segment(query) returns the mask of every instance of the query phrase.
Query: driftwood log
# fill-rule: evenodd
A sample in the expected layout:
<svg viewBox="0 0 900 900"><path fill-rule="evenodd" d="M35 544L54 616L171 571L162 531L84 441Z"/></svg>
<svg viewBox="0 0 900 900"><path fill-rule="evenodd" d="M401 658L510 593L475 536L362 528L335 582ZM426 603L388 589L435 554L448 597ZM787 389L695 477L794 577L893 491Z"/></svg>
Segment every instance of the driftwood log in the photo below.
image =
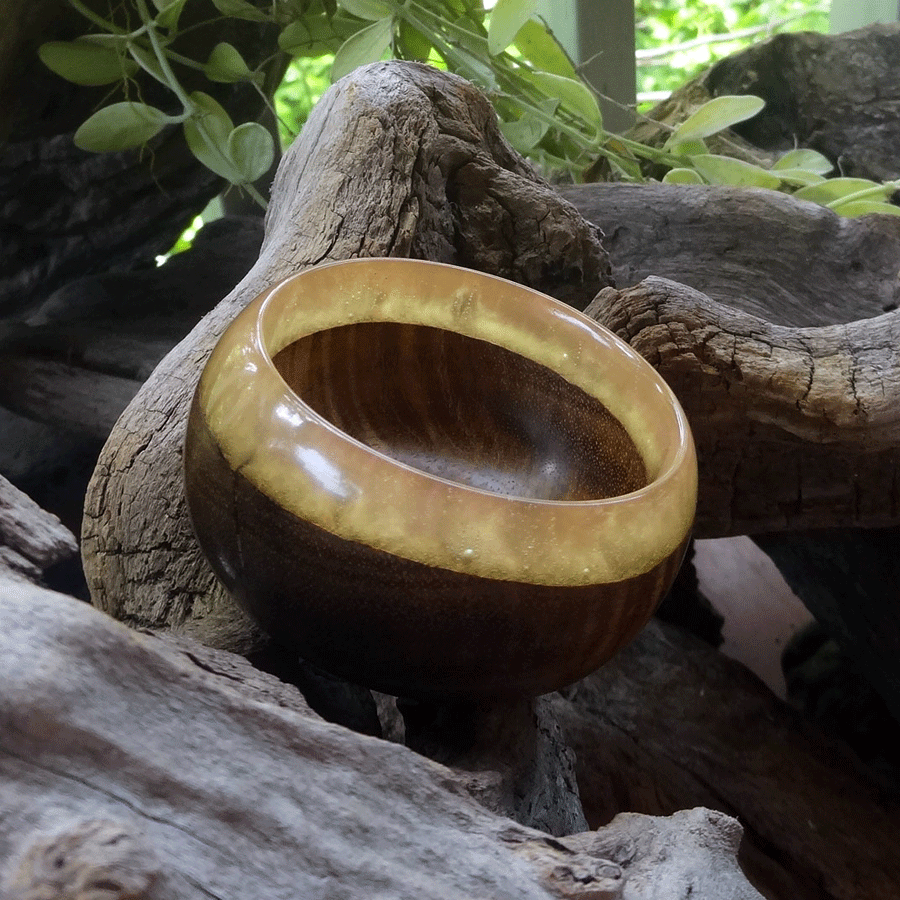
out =
<svg viewBox="0 0 900 900"><path fill-rule="evenodd" d="M397 745L319 721L296 690L257 671L238 656L134 633L87 605L37 588L0 583L4 627L0 633L0 712L4 725L0 738L0 894L7 900L37 900L49 897L174 898L410 898L575 898L645 900L658 896L759 900L735 862L742 827L724 813L698 808L663 819L630 813L595 831L554 838L486 810L469 793L471 778Z"/></svg>
<svg viewBox="0 0 900 900"><path fill-rule="evenodd" d="M33 500L0 475L0 575L10 579L33 582L40 581L45 570L76 555L78 551L78 546L74 535L53 515L40 508Z"/></svg>

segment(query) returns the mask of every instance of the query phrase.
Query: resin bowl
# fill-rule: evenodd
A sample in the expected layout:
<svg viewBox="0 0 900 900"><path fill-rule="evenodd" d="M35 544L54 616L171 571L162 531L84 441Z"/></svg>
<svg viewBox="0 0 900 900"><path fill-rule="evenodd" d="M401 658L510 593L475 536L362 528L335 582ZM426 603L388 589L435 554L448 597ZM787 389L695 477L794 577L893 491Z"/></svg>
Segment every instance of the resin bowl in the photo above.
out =
<svg viewBox="0 0 900 900"><path fill-rule="evenodd" d="M635 351L590 319L545 295L493 276L447 265L400 259L371 259L323 265L290 278L251 303L224 333L205 367L190 412L185 448L185 489L195 533L218 578L267 633L305 659L342 678L393 694L416 698L470 695L519 696L549 692L581 678L605 662L646 623L676 575L693 523L697 485L696 455L685 415L667 385Z"/></svg>

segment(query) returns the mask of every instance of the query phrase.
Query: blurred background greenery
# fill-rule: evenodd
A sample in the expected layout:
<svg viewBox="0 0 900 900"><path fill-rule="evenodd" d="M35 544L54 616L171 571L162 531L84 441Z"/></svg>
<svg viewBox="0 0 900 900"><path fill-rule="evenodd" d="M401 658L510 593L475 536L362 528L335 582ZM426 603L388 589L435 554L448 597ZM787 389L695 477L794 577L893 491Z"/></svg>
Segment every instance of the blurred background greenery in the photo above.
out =
<svg viewBox="0 0 900 900"><path fill-rule="evenodd" d="M794 31L829 31L830 2L819 0L702 0L636 0L636 56L638 97L644 106L661 99L719 59L779 32Z"/></svg>

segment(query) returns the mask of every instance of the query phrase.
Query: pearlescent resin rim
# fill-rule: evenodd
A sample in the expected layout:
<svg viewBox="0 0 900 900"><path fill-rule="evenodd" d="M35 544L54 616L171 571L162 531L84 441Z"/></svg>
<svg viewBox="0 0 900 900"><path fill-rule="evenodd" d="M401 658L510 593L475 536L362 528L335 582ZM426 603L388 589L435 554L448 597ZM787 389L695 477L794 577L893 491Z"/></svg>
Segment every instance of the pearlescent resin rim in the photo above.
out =
<svg viewBox="0 0 900 900"><path fill-rule="evenodd" d="M623 341L584 315L546 295L494 276L444 264L392 258L354 260L322 265L294 275L253 301L222 335L201 377L198 398L211 432L229 465L285 510L333 534L423 564L493 579L539 584L576 586L621 581L650 570L679 549L692 527L697 487L696 455L687 420L674 395L654 369ZM387 322L436 327L494 344L545 366L601 402L626 429L644 462L650 483L636 491L607 499L564 501L497 494L424 472L361 443L312 410L285 382L271 360L284 347L315 332L363 322Z"/></svg>

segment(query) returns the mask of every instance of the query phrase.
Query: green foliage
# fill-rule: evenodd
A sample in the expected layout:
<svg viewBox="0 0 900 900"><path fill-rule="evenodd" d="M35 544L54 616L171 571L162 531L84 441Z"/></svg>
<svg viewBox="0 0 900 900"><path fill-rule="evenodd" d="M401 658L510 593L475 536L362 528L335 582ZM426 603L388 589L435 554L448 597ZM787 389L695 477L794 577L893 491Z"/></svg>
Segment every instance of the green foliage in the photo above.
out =
<svg viewBox="0 0 900 900"><path fill-rule="evenodd" d="M221 16L278 26L275 53L290 53L295 59L273 103L287 141L301 129L306 114L328 85L362 65L387 57L426 60L470 79L485 91L497 110L503 132L513 146L547 168L567 170L576 178L602 157L620 178L643 181L642 161L669 168L666 182L744 185L786 190L848 215L897 210L888 204L897 187L845 179L824 180L831 163L812 151L800 149L787 154L769 169L709 152L705 139L758 113L764 102L757 97L717 97L695 110L660 150L604 131L596 95L581 79L568 56L536 12L536 0L499 0L490 12L477 0L211 0ZM97 30L73 42L51 42L40 47L41 58L56 74L83 85L122 84L127 99L99 108L75 133L79 147L98 152L142 146L166 127L181 123L186 143L195 157L212 171L264 202L252 185L271 165L275 149L269 132L258 123L234 123L227 110L205 91L185 91L175 71L187 67L201 72L210 82L248 82L264 96L265 63L253 69L231 43L218 43L205 60L194 60L172 49L187 0L133 0L140 24L130 30L97 15L80 0L69 0ZM652 4L642 0L643 26L666 27L667 40L686 38L706 27L734 30L798 8L809 9L809 0L772 0L763 3L696 0L685 8L671 0ZM133 79L139 69L168 88L182 110L172 115L136 100Z"/></svg>

